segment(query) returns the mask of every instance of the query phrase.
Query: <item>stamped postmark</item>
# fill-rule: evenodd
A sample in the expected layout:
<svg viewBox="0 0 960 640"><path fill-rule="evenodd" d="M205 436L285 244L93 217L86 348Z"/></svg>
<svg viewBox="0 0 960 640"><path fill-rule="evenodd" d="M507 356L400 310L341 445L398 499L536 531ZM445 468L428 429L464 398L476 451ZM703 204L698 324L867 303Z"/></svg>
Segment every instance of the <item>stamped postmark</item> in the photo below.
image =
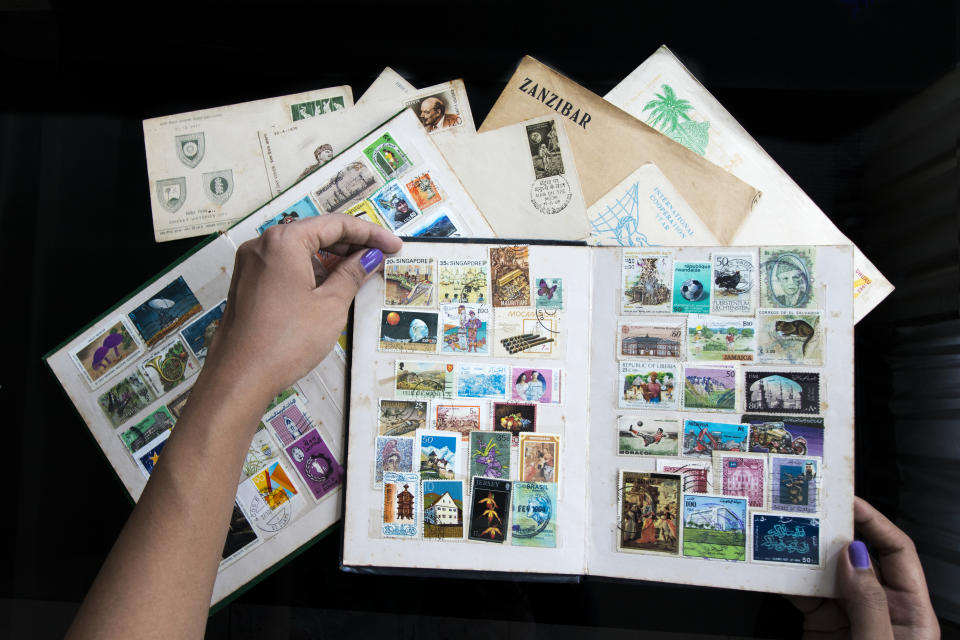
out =
<svg viewBox="0 0 960 640"><path fill-rule="evenodd" d="M532 183L530 191L530 202L540 212L549 215L560 213L568 206L572 199L573 191L565 175L561 174L538 179Z"/></svg>
<svg viewBox="0 0 960 640"><path fill-rule="evenodd" d="M459 457L458 452L460 439L459 435L454 433L438 431L419 431L417 435L417 439L419 462L419 472L423 480L452 480L459 473L458 464Z"/></svg>
<svg viewBox="0 0 960 640"><path fill-rule="evenodd" d="M558 514L557 485L553 483L529 482L515 482L512 487L511 544L517 546L547 548L555 548L557 544Z"/></svg>
<svg viewBox="0 0 960 640"><path fill-rule="evenodd" d="M711 253L712 270L710 314L752 316L754 312L757 289L756 284L758 272L756 254L742 251L717 251Z"/></svg>
<svg viewBox="0 0 960 640"><path fill-rule="evenodd" d="M226 305L225 299L192 322L181 331L181 336L202 367L205 360L208 349L213 337L221 322Z"/></svg>
<svg viewBox="0 0 960 640"><path fill-rule="evenodd" d="M469 473L470 477L478 476L507 479L511 479L511 443L512 437L510 433L496 431L492 432L472 431L469 435Z"/></svg>
<svg viewBox="0 0 960 640"><path fill-rule="evenodd" d="M822 564L821 547L820 518L780 513L754 512L751 514L753 535L752 554L752 562L782 565L800 565L818 567Z"/></svg>
<svg viewBox="0 0 960 640"><path fill-rule="evenodd" d="M456 396L462 398L476 398L503 399L507 397L509 372L509 367L504 365L476 364L458 363L456 370Z"/></svg>
<svg viewBox="0 0 960 640"><path fill-rule="evenodd" d="M713 473L712 462L708 460L669 459L658 458L656 468L657 472L677 473L681 475L683 493L713 493Z"/></svg>
<svg viewBox="0 0 960 640"><path fill-rule="evenodd" d="M492 305L496 307L527 307L531 305L529 257L529 248L525 246L507 246L489 248L491 271Z"/></svg>
<svg viewBox="0 0 960 640"><path fill-rule="evenodd" d="M325 213L343 213L357 203L367 198L383 185L383 181L360 159L348 163L329 180L311 193L312 198Z"/></svg>
<svg viewBox="0 0 960 640"><path fill-rule="evenodd" d="M414 538L418 536L421 503L420 492L420 474L407 472L389 472L384 473L383 482L383 494L381 532L383 537Z"/></svg>
<svg viewBox="0 0 960 640"><path fill-rule="evenodd" d="M616 533L618 551L639 552L670 556L680 556L679 522L682 491L680 474L652 472L639 472L620 470L618 484L618 521Z"/></svg>
<svg viewBox="0 0 960 640"><path fill-rule="evenodd" d="M823 363L824 330L823 311L815 309L804 310L772 309L760 309L757 315L758 324L757 351L758 359L761 363L780 364L818 365Z"/></svg>
<svg viewBox="0 0 960 640"><path fill-rule="evenodd" d="M363 150L365 156L385 180L391 180L403 173L412 166L412 162L389 132L385 132Z"/></svg>
<svg viewBox="0 0 960 640"><path fill-rule="evenodd" d="M86 344L70 351L70 356L93 389L102 386L121 365L140 353L142 348L140 343L124 319L120 318L111 326L89 339Z"/></svg>
<svg viewBox="0 0 960 640"><path fill-rule="evenodd" d="M379 351L388 351L418 353L436 353L438 340L438 313L434 311L423 311L382 309L381 314L379 345Z"/></svg>
<svg viewBox="0 0 960 640"><path fill-rule="evenodd" d="M232 169L226 169L217 171L207 172L202 174L201 182L204 194L213 203L217 205L223 205L229 200L234 191L235 183Z"/></svg>
<svg viewBox="0 0 960 640"><path fill-rule="evenodd" d="M190 319L202 311L202 307L181 275L155 294L146 302L130 312L128 316L142 337L148 348L155 346L167 336L176 331Z"/></svg>
<svg viewBox="0 0 960 640"><path fill-rule="evenodd" d="M810 456L784 456L770 455L770 510L787 511L801 513L818 513L819 504L822 464L821 458Z"/></svg>
<svg viewBox="0 0 960 640"><path fill-rule="evenodd" d="M405 185L407 190L410 194L419 209L423 210L442 201L442 197L441 192L428 172L416 176Z"/></svg>
<svg viewBox="0 0 960 640"><path fill-rule="evenodd" d="M494 323L496 338L493 355L497 357L546 358L556 357L561 349L561 327L560 312L548 309L536 308L538 309L495 309Z"/></svg>
<svg viewBox="0 0 960 640"><path fill-rule="evenodd" d="M414 444L415 437L395 437L377 436L375 444L375 484L379 485L383 481L384 473L391 472L413 472L413 462Z"/></svg>
<svg viewBox="0 0 960 640"><path fill-rule="evenodd" d="M410 434L419 429L424 429L428 428L429 412L429 406L427 401L400 400L380 399L378 407L378 434L385 436L398 436Z"/></svg>
<svg viewBox="0 0 960 640"><path fill-rule="evenodd" d="M763 413L810 414L820 414L821 377L819 372L775 370L744 370L746 411Z"/></svg>
<svg viewBox="0 0 960 640"><path fill-rule="evenodd" d="M434 407L433 429L440 431L458 433L462 442L469 442L471 431L484 430L490 431L492 427L487 426L483 418L485 414L485 405L479 402L458 401L447 403L437 402Z"/></svg>
<svg viewBox="0 0 960 640"><path fill-rule="evenodd" d="M517 402L522 402L548 404L559 404L561 400L561 387L562 373L560 369L526 367L519 367L513 366L510 373L510 387L509 400Z"/></svg>
<svg viewBox="0 0 960 640"><path fill-rule="evenodd" d="M315 500L319 500L343 483L344 470L333 454L317 429L313 429L286 448L286 452L304 483L310 491Z"/></svg>
<svg viewBox="0 0 960 640"><path fill-rule="evenodd" d="M560 443L560 434L519 433L519 458L521 467L519 477L523 482L554 483L559 483Z"/></svg>
<svg viewBox="0 0 960 640"><path fill-rule="evenodd" d="M535 306L539 309L543 309L562 310L564 306L562 278L556 277L541 277L534 279L535 295Z"/></svg>
<svg viewBox="0 0 960 640"><path fill-rule="evenodd" d="M673 270L673 254L672 250L654 249L623 249L621 259L621 312L626 314L635 313L670 313Z"/></svg>
<svg viewBox="0 0 960 640"><path fill-rule="evenodd" d="M165 432L173 428L176 421L165 406L161 406L145 418L136 424L129 427L118 434L122 442L131 453L137 452L159 437Z"/></svg>
<svg viewBox="0 0 960 640"><path fill-rule="evenodd" d="M471 488L471 504L469 534L469 540L498 543L503 543L509 530L510 501L512 484L509 480L484 477L473 477Z"/></svg>
<svg viewBox="0 0 960 640"><path fill-rule="evenodd" d="M267 229L274 226L290 224L306 218L316 216L320 214L314 205L309 196L305 197L287 207L280 213L276 215L257 227L257 232L262 235Z"/></svg>
<svg viewBox="0 0 960 640"><path fill-rule="evenodd" d="M441 362L422 362L403 360L398 360L395 364L394 389L396 398L417 400L430 398L449 399L453 397L454 387L454 364Z"/></svg>
<svg viewBox="0 0 960 640"><path fill-rule="evenodd" d="M152 402L157 397L139 373L131 373L120 380L97 398L98 405L112 425L116 427L133 417Z"/></svg>
<svg viewBox="0 0 960 640"><path fill-rule="evenodd" d="M493 427L494 431L508 432L512 434L512 446L518 446L520 435L524 433L531 433L536 431L537 423L537 405L533 404L502 402L494 402L493 407Z"/></svg>
<svg viewBox="0 0 960 640"><path fill-rule="evenodd" d="M692 361L715 362L753 362L756 356L756 324L753 318L744 318L692 314L687 317L687 345L688 359Z"/></svg>
<svg viewBox="0 0 960 640"><path fill-rule="evenodd" d="M458 304L440 305L440 316L442 325L441 334L440 353L445 354L470 355L490 355L491 308L486 305L462 302Z"/></svg>
<svg viewBox="0 0 960 640"><path fill-rule="evenodd" d="M711 411L735 411L737 407L737 398L736 369L732 366L684 366L684 408Z"/></svg>
<svg viewBox="0 0 960 640"><path fill-rule="evenodd" d="M738 453L725 453L715 450L713 454L714 474L714 481L718 492L724 495L747 497L749 508L765 508L767 500L768 476L767 457L762 454Z"/></svg>
<svg viewBox="0 0 960 640"><path fill-rule="evenodd" d="M714 495L683 494L683 556L688 557L742 561L746 561L747 533L747 499L742 497Z"/></svg>
<svg viewBox="0 0 960 640"><path fill-rule="evenodd" d="M617 341L617 359L653 359L678 360L682 358L686 323L684 318L628 318L618 320Z"/></svg>
<svg viewBox="0 0 960 640"><path fill-rule="evenodd" d="M385 281L384 302L385 306L426 307L435 307L437 302L437 284L436 261L433 257L404 257L402 258L386 258L384 262L384 273Z"/></svg>
<svg viewBox="0 0 960 640"><path fill-rule="evenodd" d="M618 389L618 403L621 408L675 410L679 408L679 392L676 385L679 374L679 366L672 363L653 360L631 360L619 362Z"/></svg>
<svg viewBox="0 0 960 640"><path fill-rule="evenodd" d="M760 297L760 306L771 308L804 309L817 307L816 284L816 246L796 246L794 247L760 247L761 286Z"/></svg>
<svg viewBox="0 0 960 640"><path fill-rule="evenodd" d="M489 261L485 259L440 259L438 264L439 274L439 295L441 304L455 304L466 303L489 304L490 298L488 279L489 279Z"/></svg>
<svg viewBox="0 0 960 640"><path fill-rule="evenodd" d="M709 313L711 302L711 264L707 262L678 262L674 263L673 282L672 309L673 313L692 313L705 314Z"/></svg>
<svg viewBox="0 0 960 640"><path fill-rule="evenodd" d="M686 457L712 459L713 452L745 452L747 448L748 426L743 424L726 423L692 419L684 420L683 434L682 455Z"/></svg>
<svg viewBox="0 0 960 640"><path fill-rule="evenodd" d="M187 195L186 177L175 177L177 178L161 179L156 181L156 193L157 199L163 209L172 214L177 212L183 205L186 201Z"/></svg>
<svg viewBox="0 0 960 640"><path fill-rule="evenodd" d="M618 445L617 454L624 456L679 456L680 430L680 418L675 416L663 417L648 415L633 414L617 416Z"/></svg>
<svg viewBox="0 0 960 640"><path fill-rule="evenodd" d="M293 394L287 398L263 416L263 423L269 427L276 438L286 447L292 444L296 440L300 438L313 427L303 402L298 394Z"/></svg>
<svg viewBox="0 0 960 640"><path fill-rule="evenodd" d="M251 523L266 537L272 536L289 525L303 508L303 500L283 466L279 462L275 462L239 485L237 497Z"/></svg>
<svg viewBox="0 0 960 640"><path fill-rule="evenodd" d="M392 181L386 184L370 198L380 217L389 225L390 229L395 231L405 226L422 214L412 202L412 198L404 192L398 182Z"/></svg>
<svg viewBox="0 0 960 640"><path fill-rule="evenodd" d="M422 479L423 505L423 536L425 540L436 539L462 539L464 531L464 503L463 480L436 480Z"/></svg>
<svg viewBox="0 0 960 640"><path fill-rule="evenodd" d="M824 421L822 417L808 416L746 415L741 416L741 422L750 425L749 449L751 452L772 454L822 457L824 450Z"/></svg>

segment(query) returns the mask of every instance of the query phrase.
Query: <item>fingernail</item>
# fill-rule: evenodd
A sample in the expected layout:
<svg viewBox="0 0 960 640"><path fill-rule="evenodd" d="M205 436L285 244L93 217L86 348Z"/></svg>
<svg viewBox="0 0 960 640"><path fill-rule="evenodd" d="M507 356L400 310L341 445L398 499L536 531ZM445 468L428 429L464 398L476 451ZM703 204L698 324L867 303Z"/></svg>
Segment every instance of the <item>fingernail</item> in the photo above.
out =
<svg viewBox="0 0 960 640"><path fill-rule="evenodd" d="M871 565L869 553L865 544L861 541L853 541L848 547L848 552L849 558L855 569L869 569Z"/></svg>
<svg viewBox="0 0 960 640"><path fill-rule="evenodd" d="M383 255L382 251L376 248L371 248L364 253L361 257L361 264L367 273L370 273L376 269L383 260Z"/></svg>

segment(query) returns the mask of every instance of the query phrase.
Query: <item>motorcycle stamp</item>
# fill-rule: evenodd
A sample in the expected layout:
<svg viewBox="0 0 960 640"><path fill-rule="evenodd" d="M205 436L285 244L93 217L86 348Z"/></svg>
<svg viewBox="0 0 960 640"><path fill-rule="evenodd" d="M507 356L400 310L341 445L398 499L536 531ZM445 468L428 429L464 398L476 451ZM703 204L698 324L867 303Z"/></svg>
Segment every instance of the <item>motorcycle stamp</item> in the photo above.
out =
<svg viewBox="0 0 960 640"><path fill-rule="evenodd" d="M806 310L768 309L759 309L757 316L758 325L757 346L758 360L762 363L780 364L819 365L823 363L824 328L823 323L823 311L815 309Z"/></svg>
<svg viewBox="0 0 960 640"><path fill-rule="evenodd" d="M408 258L385 258L384 263L384 273L385 281L384 306L427 307L434 307L437 302L437 281L436 260L432 257L410 257Z"/></svg>
<svg viewBox="0 0 960 640"><path fill-rule="evenodd" d="M429 413L428 403L424 401L415 401L380 399L378 407L378 435L389 436L400 436L410 434L418 429L426 429L428 425Z"/></svg>
<svg viewBox="0 0 960 640"><path fill-rule="evenodd" d="M700 558L745 561L747 557L747 499L742 497L711 495L685 494L683 498L683 556Z"/></svg>
<svg viewBox="0 0 960 640"><path fill-rule="evenodd" d="M485 259L439 259L438 263L440 300L441 304L455 304L466 303L489 304L490 297L488 280L489 272L489 261Z"/></svg>
<svg viewBox="0 0 960 640"><path fill-rule="evenodd" d="M634 552L673 556L680 556L680 550L678 526L680 513L682 490L681 486L682 480L680 474L619 470L618 490L617 551Z"/></svg>
<svg viewBox="0 0 960 640"><path fill-rule="evenodd" d="M469 539L484 542L503 543L509 530L510 503L512 484L509 480L481 477L473 477L472 482Z"/></svg>
<svg viewBox="0 0 960 640"><path fill-rule="evenodd" d="M692 409L714 411L735 411L738 405L737 398L736 371L733 366L718 366L714 367L698 366L685 366L684 371L684 409Z"/></svg>
<svg viewBox="0 0 960 640"><path fill-rule="evenodd" d="M417 436L419 451L419 471L422 480L453 480L458 470L458 444L461 438L456 434L438 431L419 431Z"/></svg>
<svg viewBox="0 0 960 640"><path fill-rule="evenodd" d="M410 437L393 437L377 436L375 444L375 474L374 481L375 485L379 485L383 482L384 474L390 472L404 473L413 471L413 460L414 438Z"/></svg>
<svg viewBox="0 0 960 640"><path fill-rule="evenodd" d="M618 445L617 454L624 456L679 456L679 442L680 420L678 416L662 417L643 415L621 415L617 417Z"/></svg>
<svg viewBox="0 0 960 640"><path fill-rule="evenodd" d="M379 344L379 351L386 351L420 353L436 353L438 341L438 313L434 311L410 311L383 309L381 313Z"/></svg>
<svg viewBox="0 0 960 640"><path fill-rule="evenodd" d="M91 338L82 346L70 351L70 357L84 376L91 388L97 388L107 381L112 373L126 360L139 354L143 349L125 320L120 318L111 326Z"/></svg>
<svg viewBox="0 0 960 640"><path fill-rule="evenodd" d="M619 408L674 410L679 408L679 395L674 386L680 371L677 364L658 361L637 361L631 360L619 362Z"/></svg>
<svg viewBox="0 0 960 640"><path fill-rule="evenodd" d="M507 246L505 247L491 247L489 251L491 270L491 283L494 307L527 307L531 305L529 257L529 248L525 246Z"/></svg>
<svg viewBox="0 0 960 640"><path fill-rule="evenodd" d="M787 416L746 414L741 417L741 422L750 425L749 452L790 455L823 457L824 448L824 421L822 417L806 416Z"/></svg>
<svg viewBox="0 0 960 640"><path fill-rule="evenodd" d="M758 512L751 513L753 534L752 555L752 562L781 565L788 564L796 564L814 567L821 567L822 560L820 552L820 520L814 517Z"/></svg>
<svg viewBox="0 0 960 640"><path fill-rule="evenodd" d="M286 448L286 452L301 478L315 499L319 500L342 484L344 473L343 469L332 453L317 429L313 429L291 445Z"/></svg>
<svg viewBox="0 0 960 640"><path fill-rule="evenodd" d="M381 531L382 537L407 538L416 538L418 534L420 517L419 513L421 501L420 496L420 479L418 473L386 471L383 476L383 493Z"/></svg>
<svg viewBox="0 0 960 640"><path fill-rule="evenodd" d="M678 360L683 357L684 343L684 335L686 331L686 318L638 318L634 319L619 319L618 325L616 351L617 359L627 360L644 358L670 360Z"/></svg>
<svg viewBox="0 0 960 640"><path fill-rule="evenodd" d="M819 492L821 469L821 458L809 456L770 456L770 510L802 513L815 513L819 511Z"/></svg>
<svg viewBox="0 0 960 640"><path fill-rule="evenodd" d="M745 370L746 411L762 413L820 414L821 379L819 372L797 371Z"/></svg>
<svg viewBox="0 0 960 640"><path fill-rule="evenodd" d="M511 544L515 546L553 548L557 547L557 485L553 483L527 482L514 482L513 487L511 525Z"/></svg>
<svg viewBox="0 0 960 640"><path fill-rule="evenodd" d="M520 433L519 438L519 458L521 466L520 479L525 482L548 483L558 483L559 475L560 434L546 434Z"/></svg>
<svg viewBox="0 0 960 640"><path fill-rule="evenodd" d="M463 480L422 480L423 504L423 536L425 540L462 539L464 530Z"/></svg>
<svg viewBox="0 0 960 640"><path fill-rule="evenodd" d="M720 315L753 316L755 307L757 266L757 253L738 251L711 252L712 272L710 313Z"/></svg>
<svg viewBox="0 0 960 640"><path fill-rule="evenodd" d="M687 317L687 343L688 359L692 361L711 362L751 362L755 359L756 349L756 324L753 318L744 318L691 314Z"/></svg>
<svg viewBox="0 0 960 640"><path fill-rule="evenodd" d="M666 459L657 458L657 472L678 473L682 476L682 485L683 493L713 493L713 474L712 461L704 460L694 460Z"/></svg>
<svg viewBox="0 0 960 640"><path fill-rule="evenodd" d="M623 249L621 256L621 314L638 313L671 313L671 292L673 269L673 254L672 250L654 249Z"/></svg>
<svg viewBox="0 0 960 640"><path fill-rule="evenodd" d="M760 306L771 308L804 309L816 307L816 246L799 246L795 247L760 247L761 286Z"/></svg>
<svg viewBox="0 0 960 640"><path fill-rule="evenodd" d="M454 384L454 364L441 362L422 362L403 360L397 360L395 364L394 386L395 398L400 399L420 400L429 398L448 399L453 398Z"/></svg>
<svg viewBox="0 0 960 640"><path fill-rule="evenodd" d="M686 419L684 423L682 453L684 457L704 458L711 459L714 451L746 452L747 442L748 429L747 425L715 422L691 419Z"/></svg>
<svg viewBox="0 0 960 640"><path fill-rule="evenodd" d="M711 264L707 262L676 262L674 266L673 281L673 295L672 312L677 313L694 313L705 314L709 313L711 306Z"/></svg>
<svg viewBox="0 0 960 640"><path fill-rule="evenodd" d="M726 495L747 497L749 508L766 508L768 477L767 456L763 454L735 453L725 453L714 451L713 460L715 476L714 481L719 493Z"/></svg>
<svg viewBox="0 0 960 640"><path fill-rule="evenodd" d="M511 434L506 432L494 432L472 431L469 435L469 471L470 477L478 476L502 479L511 479Z"/></svg>

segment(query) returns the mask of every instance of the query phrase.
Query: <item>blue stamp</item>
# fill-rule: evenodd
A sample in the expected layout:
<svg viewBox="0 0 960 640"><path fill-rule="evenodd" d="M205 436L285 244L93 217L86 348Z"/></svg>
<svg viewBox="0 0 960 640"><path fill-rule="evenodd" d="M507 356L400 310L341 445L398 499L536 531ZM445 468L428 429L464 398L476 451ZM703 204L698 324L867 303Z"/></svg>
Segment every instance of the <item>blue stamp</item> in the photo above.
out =
<svg viewBox="0 0 960 640"><path fill-rule="evenodd" d="M411 222L421 214L413 203L412 199L402 188L398 182L392 180L370 198L382 219L387 222L391 230L395 231Z"/></svg>
<svg viewBox="0 0 960 640"><path fill-rule="evenodd" d="M752 514L753 542L753 560L759 562L816 566L821 565L820 550L820 522L819 518L761 512Z"/></svg>
<svg viewBox="0 0 960 640"><path fill-rule="evenodd" d="M459 231L449 217L444 211L437 218L411 233L411 237L426 238L460 237Z"/></svg>
<svg viewBox="0 0 960 640"><path fill-rule="evenodd" d="M286 208L279 214L257 228L257 232L262 235L266 229L273 226L292 223L304 218L320 215L308 195L301 200Z"/></svg>
<svg viewBox="0 0 960 640"><path fill-rule="evenodd" d="M708 314L710 309L711 263L707 262L676 262L674 266L673 285L673 297L672 312L677 313L693 313Z"/></svg>
<svg viewBox="0 0 960 640"><path fill-rule="evenodd" d="M413 460L414 438L410 437L396 437L378 436L376 440L375 467L375 484L383 483L384 473L391 472L411 472L413 468Z"/></svg>
<svg viewBox="0 0 960 640"><path fill-rule="evenodd" d="M185 324L187 320L202 311L202 307L181 275L158 292L149 300L127 314L145 341L148 348L154 346Z"/></svg>
<svg viewBox="0 0 960 640"><path fill-rule="evenodd" d="M771 474L771 510L788 511L802 513L817 513L819 506L818 488L821 463L819 458L794 456L770 456Z"/></svg>
<svg viewBox="0 0 960 640"><path fill-rule="evenodd" d="M741 424L732 424L688 419L684 421L682 455L686 457L694 457L711 459L714 451L721 452L746 452L748 426Z"/></svg>
<svg viewBox="0 0 960 640"><path fill-rule="evenodd" d="M556 547L556 534L557 526L556 515L557 485L552 483L517 482L513 485L512 508L512 545L517 546L552 548Z"/></svg>
<svg viewBox="0 0 960 640"><path fill-rule="evenodd" d="M212 308L180 332L183 339L202 365L205 360L210 342L222 319L226 303L226 299Z"/></svg>
<svg viewBox="0 0 960 640"><path fill-rule="evenodd" d="M458 364L456 380L456 395L460 397L500 399L505 399L507 395L509 372L509 367L502 365L478 365Z"/></svg>

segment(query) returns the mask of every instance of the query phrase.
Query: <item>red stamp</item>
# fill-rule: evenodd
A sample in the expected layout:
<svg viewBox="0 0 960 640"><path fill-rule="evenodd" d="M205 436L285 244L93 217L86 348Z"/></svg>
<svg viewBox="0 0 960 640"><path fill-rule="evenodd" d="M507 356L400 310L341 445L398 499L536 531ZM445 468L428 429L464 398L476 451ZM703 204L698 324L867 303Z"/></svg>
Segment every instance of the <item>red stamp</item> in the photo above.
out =
<svg viewBox="0 0 960 640"><path fill-rule="evenodd" d="M428 173L423 173L406 184L407 191L411 194L418 207L422 210L441 201L442 197L437 186L433 181Z"/></svg>
<svg viewBox="0 0 960 640"><path fill-rule="evenodd" d="M766 508L767 470L766 466L767 458L761 454L719 454L714 455L714 463L716 470L716 477L715 482L719 485L718 489L721 494L726 495L747 497L749 508Z"/></svg>

